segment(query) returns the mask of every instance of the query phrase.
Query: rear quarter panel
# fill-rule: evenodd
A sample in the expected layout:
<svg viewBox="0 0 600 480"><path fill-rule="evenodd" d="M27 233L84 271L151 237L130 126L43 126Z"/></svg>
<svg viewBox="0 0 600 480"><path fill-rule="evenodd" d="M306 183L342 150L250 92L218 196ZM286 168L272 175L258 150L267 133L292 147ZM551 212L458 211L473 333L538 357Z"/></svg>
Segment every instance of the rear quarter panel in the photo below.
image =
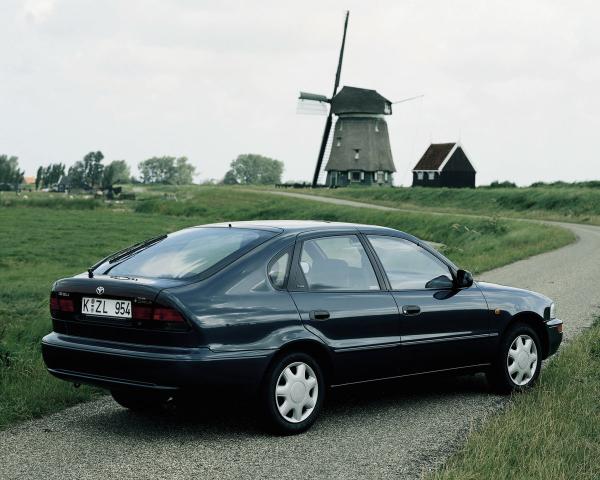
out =
<svg viewBox="0 0 600 480"><path fill-rule="evenodd" d="M201 330L207 346L215 352L230 352L256 350L275 350L290 342L307 339L318 340L315 336L306 330L302 323L297 309L289 292L275 289L267 278L267 266L270 260L281 251L292 246L295 240L295 235L269 241L208 279L179 288L168 289L168 294L178 299L184 307L188 316Z"/></svg>

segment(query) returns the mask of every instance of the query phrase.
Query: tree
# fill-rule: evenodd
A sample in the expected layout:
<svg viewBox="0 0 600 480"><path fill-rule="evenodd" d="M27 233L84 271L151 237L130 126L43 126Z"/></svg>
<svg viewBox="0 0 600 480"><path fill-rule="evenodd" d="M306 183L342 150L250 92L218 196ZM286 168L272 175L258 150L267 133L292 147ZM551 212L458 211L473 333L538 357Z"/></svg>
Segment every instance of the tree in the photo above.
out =
<svg viewBox="0 0 600 480"><path fill-rule="evenodd" d="M42 188L43 174L44 170L42 166L40 166L37 170L35 182L35 189L38 190L41 186Z"/></svg>
<svg viewBox="0 0 600 480"><path fill-rule="evenodd" d="M125 183L129 182L130 178L130 170L128 164L123 160L114 160L104 168L102 180L102 187L106 189L117 183Z"/></svg>
<svg viewBox="0 0 600 480"><path fill-rule="evenodd" d="M175 172L173 180L173 183L179 185L191 184L193 181L193 176L195 171L195 167L188 163L187 157L178 157L175 162Z"/></svg>
<svg viewBox="0 0 600 480"><path fill-rule="evenodd" d="M70 182L71 186L75 188L85 188L90 186L85 183L85 170L84 165L82 161L77 161L68 169L68 175Z"/></svg>
<svg viewBox="0 0 600 480"><path fill-rule="evenodd" d="M517 186L515 183L508 181L503 181L501 182L497 180L490 183L489 188L517 188Z"/></svg>
<svg viewBox="0 0 600 480"><path fill-rule="evenodd" d="M18 161L18 157L4 155L0 155L0 184L2 183L14 185L16 189L22 183L24 176L24 171L19 170Z"/></svg>
<svg viewBox="0 0 600 480"><path fill-rule="evenodd" d="M69 169L68 173L71 185L74 187L85 188L93 188L101 185L103 176L104 167L101 162L105 158L101 151L94 152L92 151L85 155L82 161L75 162Z"/></svg>
<svg viewBox="0 0 600 480"><path fill-rule="evenodd" d="M174 157L153 157L139 163L138 167L141 177L143 183L168 183L174 174Z"/></svg>
<svg viewBox="0 0 600 480"><path fill-rule="evenodd" d="M223 180L223 184L230 185L234 185L238 183L238 182L232 170L228 170L225 175L224 179Z"/></svg>
<svg viewBox="0 0 600 480"><path fill-rule="evenodd" d="M153 157L139 163L138 168L140 172L142 183L149 183L175 184L179 185L192 183L195 167L188 163L188 159L185 157L174 158L176 157L163 156L165 157Z"/></svg>
<svg viewBox="0 0 600 480"><path fill-rule="evenodd" d="M225 176L224 182L244 184L272 184L281 183L281 178L283 171L283 162L260 155L254 154L241 154L230 165L230 169Z"/></svg>
<svg viewBox="0 0 600 480"><path fill-rule="evenodd" d="M50 164L46 167L39 167L37 172L36 179L36 189L39 188L49 187L50 186L56 184L65 173L65 165L61 163L55 164Z"/></svg>
<svg viewBox="0 0 600 480"><path fill-rule="evenodd" d="M61 177L65 175L66 166L60 162L56 164L51 164L47 179L48 185L52 185L58 183Z"/></svg>
<svg viewBox="0 0 600 480"><path fill-rule="evenodd" d="M102 176L104 167L101 163L104 157L101 151L94 152L92 151L87 154L83 159L84 175L84 179L85 183L93 188L101 184Z"/></svg>

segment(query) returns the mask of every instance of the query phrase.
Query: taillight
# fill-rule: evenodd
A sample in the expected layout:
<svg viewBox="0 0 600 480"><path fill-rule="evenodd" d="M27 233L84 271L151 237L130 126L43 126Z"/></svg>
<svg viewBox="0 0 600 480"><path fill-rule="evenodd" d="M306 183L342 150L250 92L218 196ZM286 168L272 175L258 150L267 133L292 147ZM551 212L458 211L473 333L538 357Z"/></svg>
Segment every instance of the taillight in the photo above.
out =
<svg viewBox="0 0 600 480"><path fill-rule="evenodd" d="M162 307L155 307L153 314L152 319L156 321L177 322L184 322L183 318L179 312L174 309L170 308Z"/></svg>
<svg viewBox="0 0 600 480"><path fill-rule="evenodd" d="M59 298L59 302L60 310L64 312L74 312L74 304L72 299L68 298Z"/></svg>
<svg viewBox="0 0 600 480"><path fill-rule="evenodd" d="M184 321L183 316L176 310L172 308L156 305L152 306L146 305L138 305L134 304L132 315L134 320L143 321L150 321L173 322L183 323Z"/></svg>
<svg viewBox="0 0 600 480"><path fill-rule="evenodd" d="M133 319L138 320L152 320L152 307L148 306L143 306L134 304L132 313Z"/></svg>
<svg viewBox="0 0 600 480"><path fill-rule="evenodd" d="M50 309L51 313L55 312L60 310L58 298L51 296L50 299Z"/></svg>
<svg viewBox="0 0 600 480"><path fill-rule="evenodd" d="M71 313L75 311L73 299L67 297L55 296L51 293L50 302L50 309L51 313L66 312Z"/></svg>

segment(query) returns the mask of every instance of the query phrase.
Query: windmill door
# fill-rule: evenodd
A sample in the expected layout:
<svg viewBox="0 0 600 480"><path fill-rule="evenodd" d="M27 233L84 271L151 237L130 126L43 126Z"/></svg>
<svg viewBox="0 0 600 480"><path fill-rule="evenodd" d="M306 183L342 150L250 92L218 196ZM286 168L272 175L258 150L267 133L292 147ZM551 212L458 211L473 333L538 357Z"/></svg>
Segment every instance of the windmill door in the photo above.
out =
<svg viewBox="0 0 600 480"><path fill-rule="evenodd" d="M330 181L330 186L332 187L336 187L337 185L337 176L338 172L337 171L333 171L331 174Z"/></svg>

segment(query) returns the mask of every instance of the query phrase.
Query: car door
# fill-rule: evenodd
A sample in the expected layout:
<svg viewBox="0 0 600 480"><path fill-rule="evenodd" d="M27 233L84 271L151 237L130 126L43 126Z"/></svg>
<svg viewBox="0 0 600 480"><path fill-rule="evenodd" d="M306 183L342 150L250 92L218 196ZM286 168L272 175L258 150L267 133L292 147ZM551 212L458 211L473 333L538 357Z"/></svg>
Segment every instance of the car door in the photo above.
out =
<svg viewBox="0 0 600 480"><path fill-rule="evenodd" d="M295 302L305 327L323 340L331 350L334 363L334 383L345 383L393 375L398 361L399 334L398 308L391 294L385 290L383 277L373 264L373 255L365 246L357 231L315 235L306 235L299 238L296 245L288 288Z"/></svg>
<svg viewBox="0 0 600 480"><path fill-rule="evenodd" d="M400 311L400 324L401 346L399 370L403 374L450 369L487 363L491 349L489 326L490 314L484 297L476 284L468 288L455 289L451 267L431 252L408 239L381 235L366 235L376 254L389 283L390 289Z"/></svg>

